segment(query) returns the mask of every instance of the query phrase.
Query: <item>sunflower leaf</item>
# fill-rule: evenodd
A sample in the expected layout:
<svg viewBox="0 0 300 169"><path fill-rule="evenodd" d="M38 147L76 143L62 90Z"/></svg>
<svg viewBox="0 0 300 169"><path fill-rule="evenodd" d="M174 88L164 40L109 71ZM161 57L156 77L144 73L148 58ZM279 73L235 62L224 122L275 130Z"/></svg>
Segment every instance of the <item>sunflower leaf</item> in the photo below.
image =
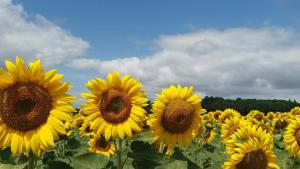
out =
<svg viewBox="0 0 300 169"><path fill-rule="evenodd" d="M102 155L94 153L88 153L78 156L70 157L71 162L71 166L75 169L100 169L106 167L109 162L109 160L105 157Z"/></svg>

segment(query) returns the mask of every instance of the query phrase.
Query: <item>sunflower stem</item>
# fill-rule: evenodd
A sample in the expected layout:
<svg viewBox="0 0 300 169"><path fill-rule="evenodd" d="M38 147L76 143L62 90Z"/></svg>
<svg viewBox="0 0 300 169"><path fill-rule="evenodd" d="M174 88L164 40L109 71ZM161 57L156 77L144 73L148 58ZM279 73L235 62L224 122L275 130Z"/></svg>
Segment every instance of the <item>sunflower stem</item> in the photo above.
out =
<svg viewBox="0 0 300 169"><path fill-rule="evenodd" d="M32 153L29 154L28 165L28 169L35 169L36 167L37 161L37 157Z"/></svg>
<svg viewBox="0 0 300 169"><path fill-rule="evenodd" d="M123 168L122 163L122 140L121 139L117 139L117 154L118 164L117 168L120 169L122 169Z"/></svg>
<svg viewBox="0 0 300 169"><path fill-rule="evenodd" d="M162 142L160 142L159 153L163 154L164 148L164 143Z"/></svg>

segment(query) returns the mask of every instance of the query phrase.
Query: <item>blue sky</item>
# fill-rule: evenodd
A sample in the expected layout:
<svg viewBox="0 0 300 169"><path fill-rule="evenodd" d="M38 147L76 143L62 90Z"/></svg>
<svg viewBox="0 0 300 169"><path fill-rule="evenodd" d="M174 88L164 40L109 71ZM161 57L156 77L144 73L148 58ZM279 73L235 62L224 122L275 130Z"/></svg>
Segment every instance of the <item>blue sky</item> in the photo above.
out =
<svg viewBox="0 0 300 169"><path fill-rule="evenodd" d="M300 1L280 0L252 0L247 1L235 0L225 1L211 0L207 1L199 0L192 0L186 1L176 0L154 1L140 0L118 1L114 0L110 1L97 0L81 1L65 0L61 1L45 0L19 0L14 1L23 5L26 11L30 14L40 14L44 16L49 20L59 25L76 36L78 36L91 43L91 47L88 53L88 57L99 57L107 59L130 56L141 56L150 54L155 50L155 46L151 46L153 40L164 34L176 34L188 32L198 29L214 28L215 29L223 29L235 27L258 27L264 25L273 25L287 27L291 27L295 29L300 29Z"/></svg>
<svg viewBox="0 0 300 169"><path fill-rule="evenodd" d="M143 82L148 96L153 99L155 93L160 92L161 88L174 84L191 85L195 86L195 91L203 97L207 95L220 96L228 98L264 98L291 99L300 100L300 79L295 75L300 73L298 66L300 62L300 1L284 0L269 0L261 1L257 0L245 1L238 0L222 1L213 0L207 1L194 0L182 1L177 0L153 1L140 0L120 1L102 1L98 0L80 1L65 0L61 1L45 0L0 0L0 37L5 37L0 39L0 67L6 59L14 60L15 55L21 55L27 62L39 57L47 68L58 68L59 72L65 74L65 80L70 81L74 87L71 93L79 97L82 91L86 91L84 85L87 81L97 76L104 77L108 73L116 70L124 74L129 74ZM84 100L80 99L76 104L77 106Z"/></svg>

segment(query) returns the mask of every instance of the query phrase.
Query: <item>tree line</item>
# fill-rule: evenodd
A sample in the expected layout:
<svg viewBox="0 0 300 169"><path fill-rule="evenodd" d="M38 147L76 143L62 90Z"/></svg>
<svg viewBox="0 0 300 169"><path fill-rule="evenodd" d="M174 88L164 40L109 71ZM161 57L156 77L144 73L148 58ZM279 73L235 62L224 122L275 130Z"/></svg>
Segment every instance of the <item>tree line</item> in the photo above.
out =
<svg viewBox="0 0 300 169"><path fill-rule="evenodd" d="M291 109L300 105L297 101L287 100L279 100L275 99L271 100L255 99L244 99L238 98L234 100L232 99L225 99L221 97L215 97L209 96L211 97L205 97L202 101L202 105L207 111L224 110L227 108L231 108L236 110L240 112L242 115L246 115L249 111L254 110L258 110L264 112L265 114L269 112L287 112L291 110Z"/></svg>
<svg viewBox="0 0 300 169"><path fill-rule="evenodd" d="M294 100L282 100L274 99L270 100L256 99L244 99L238 98L234 100L232 99L225 99L221 97L206 96L206 97L202 99L202 104L201 102L202 107L208 111L213 111L220 110L222 111L228 108L231 108L236 110L242 114L242 115L246 115L252 110L258 110L265 113L266 114L269 112L287 112L291 110L293 108L299 106L300 108L300 103ZM144 108L146 109L148 113L152 113L151 112L152 101L148 101L148 106ZM77 109L77 112L79 112L79 109Z"/></svg>

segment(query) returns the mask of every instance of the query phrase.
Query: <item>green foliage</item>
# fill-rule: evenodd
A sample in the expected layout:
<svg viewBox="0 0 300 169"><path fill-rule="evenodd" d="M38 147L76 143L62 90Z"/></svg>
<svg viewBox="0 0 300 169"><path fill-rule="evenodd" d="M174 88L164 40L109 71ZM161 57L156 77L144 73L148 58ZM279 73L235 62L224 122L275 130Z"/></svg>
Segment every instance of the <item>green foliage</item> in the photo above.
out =
<svg viewBox="0 0 300 169"><path fill-rule="evenodd" d="M151 132L146 130L133 140L123 142L123 151L122 160L124 161L123 168L126 169L205 169L221 169L223 164L227 159L227 155L224 153L225 147L218 135L214 141L210 144L200 144L194 143L184 148L175 147L172 155L166 155L160 154L151 137ZM37 163L37 169L117 169L117 160L116 155L109 159L102 155L88 152L87 147L87 138L78 137L78 131L74 129L72 137L62 137L55 143L55 147L42 154ZM274 135L274 152L277 156L277 161L282 169L300 169L300 159L288 155L288 154L284 149L284 145L282 139L282 132ZM20 169L26 167L28 158L26 156L16 157L12 156L9 148L1 151L0 154L0 169L13 168Z"/></svg>
<svg viewBox="0 0 300 169"><path fill-rule="evenodd" d="M220 98L222 97L205 97L202 101L202 107L209 111L222 110L222 111L226 109L227 108L232 108L238 111L243 115L246 115L249 111L253 110L257 110L261 111L265 113L272 112L285 112L289 111L293 108L299 106L300 106L300 104L295 101L277 100L276 99L272 100L268 100L250 99L241 99L239 98L235 100Z"/></svg>
<svg viewBox="0 0 300 169"><path fill-rule="evenodd" d="M71 165L74 169L101 169L107 166L109 162L109 160L105 157L103 155L92 153L87 153L78 156L70 157Z"/></svg>

